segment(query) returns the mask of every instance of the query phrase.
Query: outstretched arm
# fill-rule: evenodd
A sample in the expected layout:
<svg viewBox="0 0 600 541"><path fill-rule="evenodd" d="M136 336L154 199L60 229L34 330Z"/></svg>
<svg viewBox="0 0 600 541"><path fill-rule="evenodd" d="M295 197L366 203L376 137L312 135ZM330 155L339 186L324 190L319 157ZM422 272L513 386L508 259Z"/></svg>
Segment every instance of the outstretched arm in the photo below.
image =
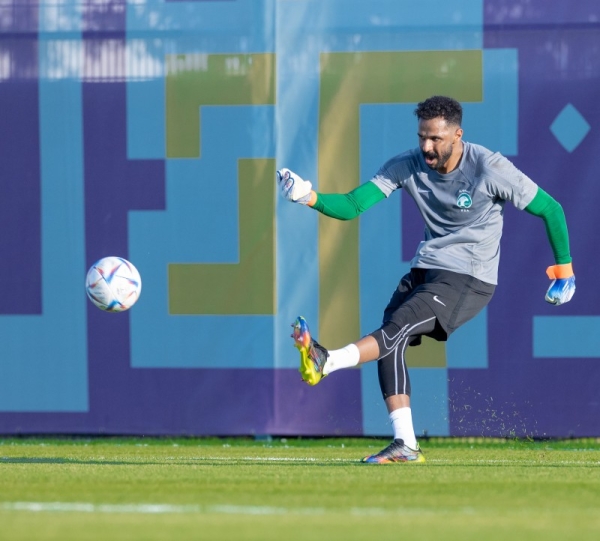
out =
<svg viewBox="0 0 600 541"><path fill-rule="evenodd" d="M546 295L546 302L558 305L570 301L575 291L575 280L569 246L569 239L565 215L561 205L545 191L538 187L537 194L525 210L531 214L542 218L545 224L547 235L554 254L555 264L547 268L548 277L553 280Z"/></svg>
<svg viewBox="0 0 600 541"><path fill-rule="evenodd" d="M384 194L378 186L369 181L363 184L346 194L322 194L313 192L315 195L313 203L308 204L325 215L341 220L350 220L355 218L375 204L385 198Z"/></svg>
<svg viewBox="0 0 600 541"><path fill-rule="evenodd" d="M288 169L281 169L276 172L276 178L282 197L291 202L307 205L328 216L341 220L349 220L355 218L375 204L385 198L385 195L377 185L370 181L345 194L321 194L314 191L311 183Z"/></svg>

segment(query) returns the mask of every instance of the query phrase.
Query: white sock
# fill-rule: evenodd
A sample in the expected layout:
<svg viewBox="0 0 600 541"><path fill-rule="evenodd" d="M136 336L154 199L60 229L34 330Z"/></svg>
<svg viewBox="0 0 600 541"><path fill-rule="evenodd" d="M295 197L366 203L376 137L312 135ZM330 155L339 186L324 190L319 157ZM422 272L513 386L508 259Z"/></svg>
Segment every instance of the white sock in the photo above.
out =
<svg viewBox="0 0 600 541"><path fill-rule="evenodd" d="M411 408L409 407L403 407L392 411L389 415L389 417L393 427L394 439L402 439L406 445L412 449L417 449L417 443L414 431L412 419Z"/></svg>
<svg viewBox="0 0 600 541"><path fill-rule="evenodd" d="M327 375L337 370L357 366L360 358L360 352L355 344L350 344L341 349L329 351L329 356L323 369L323 374Z"/></svg>

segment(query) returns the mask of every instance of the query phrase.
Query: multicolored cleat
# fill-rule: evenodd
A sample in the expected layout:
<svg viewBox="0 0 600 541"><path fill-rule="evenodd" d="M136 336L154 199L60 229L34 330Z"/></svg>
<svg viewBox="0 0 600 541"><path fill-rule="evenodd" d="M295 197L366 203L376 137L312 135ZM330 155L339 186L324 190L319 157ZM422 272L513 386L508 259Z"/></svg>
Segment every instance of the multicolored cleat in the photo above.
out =
<svg viewBox="0 0 600 541"><path fill-rule="evenodd" d="M364 463L386 464L402 462L424 463L426 459L417 442L417 449L412 449L404 444L403 439L395 439L394 441L379 453L365 457L360 461Z"/></svg>
<svg viewBox="0 0 600 541"><path fill-rule="evenodd" d="M311 337L307 322L302 316L299 316L293 324L293 334L291 335L294 340L294 345L300 352L300 366L299 371L303 380L310 385L315 385L324 378L323 369L328 358L328 354L327 350Z"/></svg>

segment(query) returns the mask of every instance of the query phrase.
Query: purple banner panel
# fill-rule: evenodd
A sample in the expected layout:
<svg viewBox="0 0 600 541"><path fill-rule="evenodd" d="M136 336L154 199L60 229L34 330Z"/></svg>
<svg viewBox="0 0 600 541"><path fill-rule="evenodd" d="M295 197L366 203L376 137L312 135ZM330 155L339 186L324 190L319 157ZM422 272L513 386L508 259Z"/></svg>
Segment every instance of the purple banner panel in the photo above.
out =
<svg viewBox="0 0 600 541"><path fill-rule="evenodd" d="M2 58L2 78L0 85L0 159L2 170L0 177L0 271L0 314L41 314L41 239L40 184L39 110L38 99L38 48L37 33L38 15L37 4L9 5L0 6L0 30L2 37L0 44L0 54Z"/></svg>

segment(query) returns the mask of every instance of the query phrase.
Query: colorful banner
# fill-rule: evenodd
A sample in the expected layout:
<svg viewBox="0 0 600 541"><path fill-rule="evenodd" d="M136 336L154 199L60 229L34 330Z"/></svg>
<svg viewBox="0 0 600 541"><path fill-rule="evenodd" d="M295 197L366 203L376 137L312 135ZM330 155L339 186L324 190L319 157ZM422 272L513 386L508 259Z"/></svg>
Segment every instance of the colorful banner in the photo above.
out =
<svg viewBox="0 0 600 541"><path fill-rule="evenodd" d="M592 0L570 5L548 1L467 0L459 3L382 0L278 0L90 2L71 0L33 4L12 0L0 7L0 255L0 434L387 435L392 432L378 387L376 365L336 372L313 389L301 382L289 325L303 314L321 343L334 350L379 327L385 306L423 235L423 223L411 199L398 191L353 222L339 222L281 199L275 191L274 170L288 166L325 192L348 191L368 180L388 158L417 145L414 105L432 94L449 94L464 103L464 138L502 153L561 203L567 215L578 290L571 303L558 307L545 304L545 268L554 262L542 221L507 204L498 289L488 308L444 343L428 340L409 351L414 422L417 434L552 437L600 435L600 322L592 280L599 185L594 158L598 147L600 60L596 54L600 6ZM84 289L85 271L97 258L117 255L132 260L143 278L142 298L129 312L105 314L87 300Z"/></svg>

